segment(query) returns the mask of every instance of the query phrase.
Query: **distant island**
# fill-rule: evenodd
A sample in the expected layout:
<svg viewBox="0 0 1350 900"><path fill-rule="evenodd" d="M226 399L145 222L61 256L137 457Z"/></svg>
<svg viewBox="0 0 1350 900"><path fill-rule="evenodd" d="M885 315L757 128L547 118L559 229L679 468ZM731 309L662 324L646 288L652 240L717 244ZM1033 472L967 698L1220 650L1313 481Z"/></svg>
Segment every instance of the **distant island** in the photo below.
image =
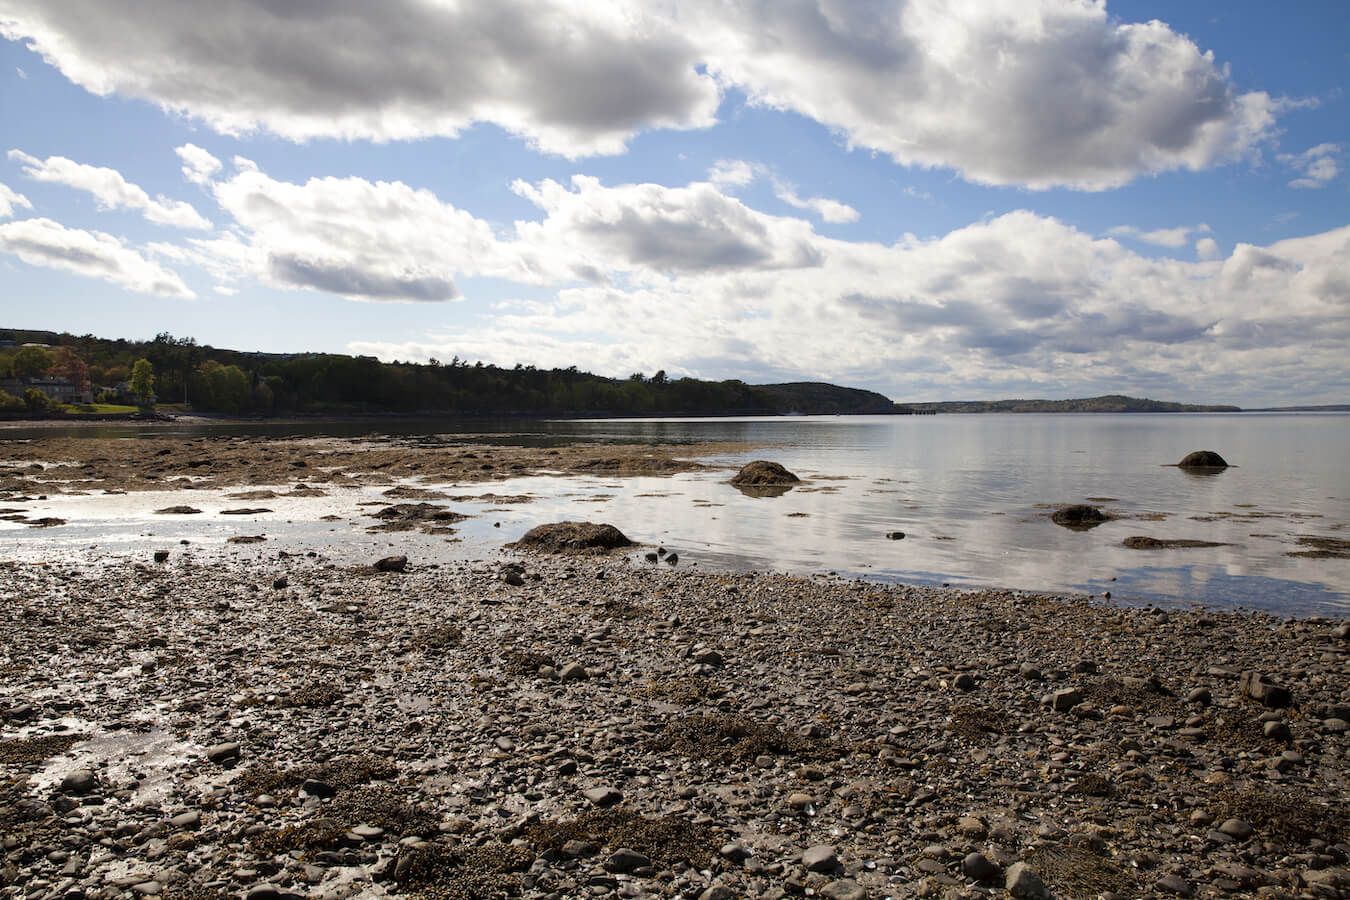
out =
<svg viewBox="0 0 1350 900"><path fill-rule="evenodd" d="M924 403L906 403L914 412L958 413L1086 413L1155 412L1240 412L1240 407L1229 405L1206 405L1186 404L1115 395L1090 398L1058 400L1024 399L969 401L951 401Z"/></svg>

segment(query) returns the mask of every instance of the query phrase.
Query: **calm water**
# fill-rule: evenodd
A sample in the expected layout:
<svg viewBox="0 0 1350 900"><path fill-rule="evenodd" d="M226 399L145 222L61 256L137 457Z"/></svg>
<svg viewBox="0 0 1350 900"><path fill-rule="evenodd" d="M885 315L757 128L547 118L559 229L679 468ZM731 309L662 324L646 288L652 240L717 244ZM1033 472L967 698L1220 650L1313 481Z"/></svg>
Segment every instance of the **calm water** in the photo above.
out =
<svg viewBox="0 0 1350 900"><path fill-rule="evenodd" d="M318 522L319 515L336 512L358 522L352 497L278 511L277 517L253 522L151 521L129 506L108 514L106 498L69 499L72 526L43 534L6 528L0 542L17 551L115 541L118 520L130 541L145 535L125 527L127 516L164 539L186 534L207 541L264 529L273 540L371 550L394 545L421 556L447 559L489 555L534 524L566 518L613 522L632 538L677 549L685 565L852 573L900 581L1096 593L1111 590L1114 600L1255 607L1292 614L1345 615L1350 609L1350 560L1294 557L1300 536L1350 538L1350 414L1062 415L896 416L458 423L453 426L398 423L403 434L484 433L509 428L521 443L546 444L571 440L670 443L743 440L774 447L714 461L733 467L758 456L778 460L808 481L778 498L746 497L726 483L729 470L649 479L535 478L461 487L457 493L530 493L535 502L514 506L456 505L475 517L463 523L458 544L420 535L365 535L363 529ZM1089 500L1118 518L1087 532L1067 531L1047 518L1052 506ZM173 433L363 433L366 426L191 426ZM1167 466L1194 449L1216 449L1235 467L1216 475L1198 476ZM1128 550L1120 542L1131 535L1222 541L1225 547L1152 551ZM890 531L904 531L904 540L887 540Z"/></svg>

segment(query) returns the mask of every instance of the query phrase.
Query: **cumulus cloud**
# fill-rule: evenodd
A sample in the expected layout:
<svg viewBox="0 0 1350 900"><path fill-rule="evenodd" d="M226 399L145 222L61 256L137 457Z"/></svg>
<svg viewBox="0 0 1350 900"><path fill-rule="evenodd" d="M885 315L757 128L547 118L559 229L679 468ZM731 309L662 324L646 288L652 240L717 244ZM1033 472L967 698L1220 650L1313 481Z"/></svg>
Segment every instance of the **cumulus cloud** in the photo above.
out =
<svg viewBox="0 0 1350 900"><path fill-rule="evenodd" d="M871 3L731 0L704 8L696 18L709 68L723 84L745 90L755 103L800 113L841 131L852 144L885 152L904 165L954 168L976 183L1100 189L1122 185L1141 173L1205 168L1242 154L1269 135L1281 104L1262 93L1239 94L1212 56L1161 22L1122 23L1108 16L1104 3L1062 0L952 4L943 0Z"/></svg>
<svg viewBox="0 0 1350 900"><path fill-rule="evenodd" d="M1116 237L1122 237L1162 247L1175 248L1186 246L1194 234L1207 234L1212 230L1208 224L1203 223L1193 226L1183 226L1145 231L1133 226L1117 226L1108 230L1107 234Z"/></svg>
<svg viewBox="0 0 1350 900"><path fill-rule="evenodd" d="M17 149L9 151L8 158L22 164L24 175L35 180L65 185L92 194L99 208L113 210L125 208L140 211L149 221L180 228L201 230L211 228L211 223L199 214L190 204L161 196L152 199L142 188L126 181L120 173L113 169L81 164L63 157L55 156L40 160Z"/></svg>
<svg viewBox="0 0 1350 900"><path fill-rule="evenodd" d="M0 251L12 253L28 264L66 270L82 276L111 282L140 293L189 299L195 295L177 274L149 260L112 235L69 228L47 218L34 218L0 225Z"/></svg>
<svg viewBox="0 0 1350 900"><path fill-rule="evenodd" d="M8 218L12 216L15 208L32 208L30 201L24 196L14 191L5 184L0 183L0 218Z"/></svg>
<svg viewBox="0 0 1350 900"><path fill-rule="evenodd" d="M549 152L569 157L620 152L629 138L645 129L709 127L726 90L742 91L752 102L805 115L841 133L850 144L886 153L903 165L953 168L975 182L1102 189L1122 185L1142 173L1207 168L1242 155L1269 136L1283 103L1259 92L1240 93L1216 59L1161 22L1123 23L1109 16L1103 2L1052 0L952 4L943 0L885 0L861 4L834 0L690 0L639 6L614 0L502 0L493 4L394 0L379 4L350 0L297 7L258 0L211 4L151 0L113 8L101 0L0 0L0 36L25 41L72 81L93 92L143 98L232 135L260 128L293 140L326 137L396 140L455 134L478 122L495 124Z"/></svg>
<svg viewBox="0 0 1350 900"><path fill-rule="evenodd" d="M606 268L645 270L666 275L811 267L822 263L811 225L796 219L770 216L752 209L706 181L675 188L654 184L633 184L607 188L595 178L577 175L571 179L571 189L549 179L534 186L517 180L512 189L547 213L543 222L516 222L518 238L532 252L558 259L574 258L573 275L593 281Z"/></svg>
<svg viewBox="0 0 1350 900"><path fill-rule="evenodd" d="M209 184L213 176L222 169L222 162L207 151L193 144L189 143L175 149L175 153L179 156L183 163L181 171L184 177L190 182L202 185Z"/></svg>
<svg viewBox="0 0 1350 900"><path fill-rule="evenodd" d="M74 82L99 95L117 93L149 100L169 110L197 117L224 134L240 134L260 127L292 140L327 137L397 140L456 134L479 121L495 124L550 152L568 156L621 152L627 139L644 128L699 128L713 123L720 95L712 79L698 71L695 47L668 21L619 0L502 0L490 3L340 0L322 4L278 4L264 0L205 4L150 0L112 9L101 0L3 0L0 4L0 34L28 43Z"/></svg>
<svg viewBox="0 0 1350 900"><path fill-rule="evenodd" d="M503 261L490 225L424 191L399 182L372 182L359 178L314 178L301 185L272 179L247 160L237 160L235 174L211 185L216 201L234 221L234 231L215 238L191 242L218 278L253 276L278 286L318 290L357 300L443 301L460 296L453 278L455 271L507 275L513 270Z"/></svg>
<svg viewBox="0 0 1350 900"><path fill-rule="evenodd" d="M1300 173L1300 177L1294 179L1289 182L1290 187L1302 189L1318 189L1326 186L1339 172L1336 156L1341 152L1340 145L1332 143L1321 143L1299 154L1280 154L1277 159L1290 168Z"/></svg>
<svg viewBox="0 0 1350 900"><path fill-rule="evenodd" d="M1204 260L1211 260L1217 258L1221 252L1219 246L1215 240L1208 237L1199 239L1195 243L1195 249L1198 258Z"/></svg>

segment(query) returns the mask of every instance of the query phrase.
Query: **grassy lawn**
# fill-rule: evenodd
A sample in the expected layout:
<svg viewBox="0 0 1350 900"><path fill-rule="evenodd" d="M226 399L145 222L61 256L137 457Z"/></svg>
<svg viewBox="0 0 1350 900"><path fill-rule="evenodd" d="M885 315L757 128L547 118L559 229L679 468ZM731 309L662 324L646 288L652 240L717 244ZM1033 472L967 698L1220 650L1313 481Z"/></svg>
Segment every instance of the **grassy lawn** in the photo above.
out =
<svg viewBox="0 0 1350 900"><path fill-rule="evenodd" d="M137 407L128 405L94 403L88 404L70 405L65 408L67 412L74 415L93 414L120 414L133 413L137 411Z"/></svg>

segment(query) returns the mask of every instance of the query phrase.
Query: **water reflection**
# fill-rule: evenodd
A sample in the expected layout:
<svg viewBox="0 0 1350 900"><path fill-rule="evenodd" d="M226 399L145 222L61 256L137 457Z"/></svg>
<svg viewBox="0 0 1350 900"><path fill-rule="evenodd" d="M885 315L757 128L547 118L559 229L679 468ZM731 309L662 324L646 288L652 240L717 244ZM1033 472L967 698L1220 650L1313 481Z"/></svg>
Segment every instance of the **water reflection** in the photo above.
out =
<svg viewBox="0 0 1350 900"><path fill-rule="evenodd" d="M1350 416L1213 415L973 416L695 420L514 422L518 443L743 441L764 445L752 455L777 461L806 479L804 484L760 494L740 491L727 480L751 455L730 455L711 460L724 468L663 478L533 477L486 484L433 485L456 495L531 495L531 503L497 506L490 500L449 502L451 509L470 515L452 536L366 535L363 502L378 499L380 489L356 489L322 499L282 498L267 503L277 512L236 524L217 517L227 500L190 496L54 497L27 510L29 515L66 517L72 524L40 533L0 522L0 547L13 553L53 553L95 544L133 549L185 540L221 547L230 535L267 532L261 553L296 545L332 548L349 556L397 549L428 561L489 556L536 524L570 518L612 523L634 539L676 550L685 565L847 572L902 581L1004 586L1032 590L1112 592L1113 600L1259 607L1301 613L1344 614L1350 607L1350 560L1297 557L1300 537L1342 535L1350 520L1350 474L1340 457L1350 440ZM1216 446L1241 466L1204 473L1163 464L1196 446ZM1090 504L1108 518L1088 528L1057 527L1050 514L1056 508ZM469 441L506 423L476 422L452 430L407 434L429 441ZM1134 551L1122 543L1135 535L1160 540L1208 540L1227 546ZM183 502L207 510L194 521L165 521L148 510Z"/></svg>

